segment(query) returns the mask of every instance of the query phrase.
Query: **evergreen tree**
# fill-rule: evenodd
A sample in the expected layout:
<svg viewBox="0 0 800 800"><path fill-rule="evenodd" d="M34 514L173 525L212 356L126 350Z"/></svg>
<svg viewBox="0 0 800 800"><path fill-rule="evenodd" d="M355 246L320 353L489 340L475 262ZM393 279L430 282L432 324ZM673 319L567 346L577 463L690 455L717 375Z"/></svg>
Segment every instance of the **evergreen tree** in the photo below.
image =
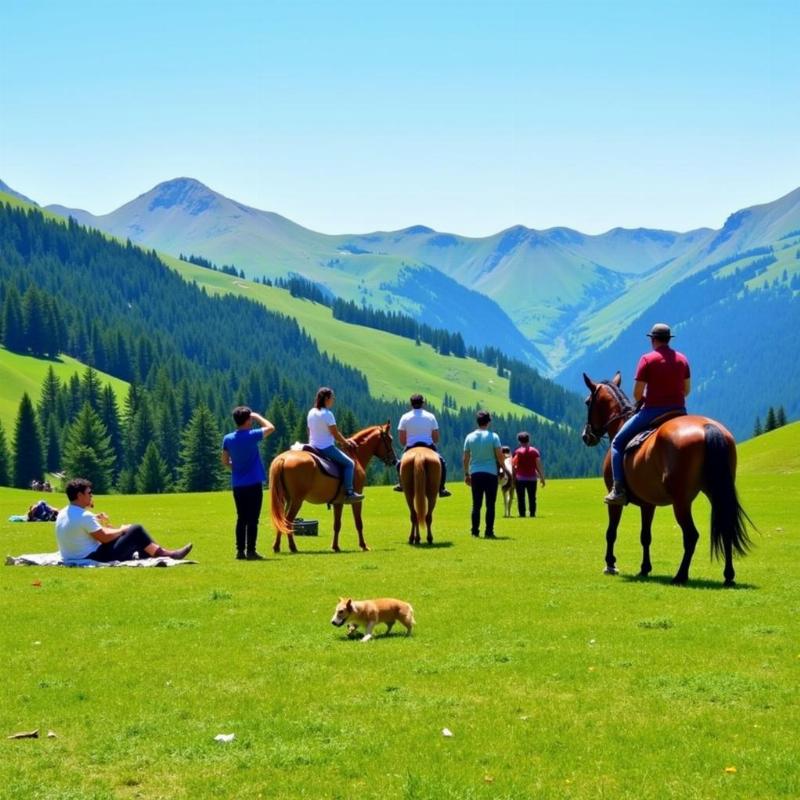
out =
<svg viewBox="0 0 800 800"><path fill-rule="evenodd" d="M48 341L48 320L44 294L32 283L26 291L22 300L23 325L26 349L36 356L44 356L47 351Z"/></svg>
<svg viewBox="0 0 800 800"><path fill-rule="evenodd" d="M59 404L59 395L61 383L52 366L49 366L41 387L40 397L37 409L38 418L41 425L46 430L51 417L55 416L57 421L63 425L65 420L58 418Z"/></svg>
<svg viewBox="0 0 800 800"><path fill-rule="evenodd" d="M220 450L221 434L208 407L200 405L195 411L184 433L179 470L179 485L181 490L187 492L198 492L220 490L223 486L223 477L220 459Z"/></svg>
<svg viewBox="0 0 800 800"><path fill-rule="evenodd" d="M70 425L65 443L63 457L64 470L68 478L82 477L92 482L94 490L99 494L106 494L112 487L114 456L108 433L100 418L87 401L83 406L75 421Z"/></svg>
<svg viewBox="0 0 800 800"><path fill-rule="evenodd" d="M137 491L142 494L154 494L163 493L169 490L171 483L168 466L158 452L158 448L154 442L150 442L146 449L142 462L136 474L135 482Z"/></svg>
<svg viewBox="0 0 800 800"><path fill-rule="evenodd" d="M5 432L1 422L0 424L0 486L8 486L11 482L11 459L9 454Z"/></svg>
<svg viewBox="0 0 800 800"><path fill-rule="evenodd" d="M759 417L757 415L755 423L753 436L756 437L762 435L763 431L762 425Z"/></svg>
<svg viewBox="0 0 800 800"><path fill-rule="evenodd" d="M776 427L781 427L787 424L786 412L782 404L778 409L776 413Z"/></svg>
<svg viewBox="0 0 800 800"><path fill-rule="evenodd" d="M32 480L42 480L44 471L44 463L41 436L39 431L33 406L28 394L24 393L20 403L16 421L13 448L13 467L12 484L18 488L29 488Z"/></svg>
<svg viewBox="0 0 800 800"><path fill-rule="evenodd" d="M174 392L170 391L163 397L158 414L157 434L159 454L165 463L170 477L170 483L175 479L180 456L181 440L181 429L177 402Z"/></svg>
<svg viewBox="0 0 800 800"><path fill-rule="evenodd" d="M15 285L11 284L8 288L5 295L2 312L2 328L4 336L3 341L5 348L13 352L24 352L26 348L24 324L21 298Z"/></svg>
<svg viewBox="0 0 800 800"><path fill-rule="evenodd" d="M111 446L115 456L114 475L115 481L124 459L121 423L117 406L116 396L110 385L106 384L101 392L100 401L99 416L108 433Z"/></svg>
<svg viewBox="0 0 800 800"><path fill-rule="evenodd" d="M48 472L56 472L60 471L61 465L61 431L56 421L55 416L51 415L48 420L45 430L45 467Z"/></svg>
<svg viewBox="0 0 800 800"><path fill-rule="evenodd" d="M773 431L776 427L776 417L774 408L771 405L768 409L767 417L765 424L765 432Z"/></svg>
<svg viewBox="0 0 800 800"><path fill-rule="evenodd" d="M91 407L95 412L99 412L100 408L100 399L102 390L102 386L97 372L92 367L87 367L80 379L81 383L81 400L83 404L88 402Z"/></svg>

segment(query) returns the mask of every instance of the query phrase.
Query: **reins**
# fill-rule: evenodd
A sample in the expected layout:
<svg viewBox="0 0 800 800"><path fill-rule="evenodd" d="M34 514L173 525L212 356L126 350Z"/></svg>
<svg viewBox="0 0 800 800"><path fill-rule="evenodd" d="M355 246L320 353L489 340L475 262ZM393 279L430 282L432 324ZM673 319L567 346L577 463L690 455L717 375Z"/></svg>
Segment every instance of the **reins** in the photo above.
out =
<svg viewBox="0 0 800 800"><path fill-rule="evenodd" d="M587 416L587 429L598 443L604 436L609 435L609 427L615 422L621 419L627 420L634 412L634 408L622 389L612 382L605 380L598 383L591 395ZM606 386L611 392L620 408L620 411L613 415L605 422L601 428L595 428L591 423L592 409L600 386Z"/></svg>

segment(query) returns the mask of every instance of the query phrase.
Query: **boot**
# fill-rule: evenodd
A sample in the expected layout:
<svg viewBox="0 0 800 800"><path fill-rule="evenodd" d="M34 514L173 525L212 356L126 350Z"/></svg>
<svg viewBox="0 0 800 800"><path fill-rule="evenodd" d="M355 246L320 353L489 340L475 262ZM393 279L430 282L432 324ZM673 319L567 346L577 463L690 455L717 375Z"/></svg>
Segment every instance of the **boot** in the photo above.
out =
<svg viewBox="0 0 800 800"><path fill-rule="evenodd" d="M345 504L351 504L363 501L364 495L351 490L345 494L344 501Z"/></svg>
<svg viewBox="0 0 800 800"><path fill-rule="evenodd" d="M625 505L627 502L627 497L624 483L621 481L614 481L612 488L608 495L604 499L604 503L611 505Z"/></svg>
<svg viewBox="0 0 800 800"><path fill-rule="evenodd" d="M181 560L186 557L193 547L192 542L179 549L175 550L166 549L159 545L154 557L168 557L177 560Z"/></svg>

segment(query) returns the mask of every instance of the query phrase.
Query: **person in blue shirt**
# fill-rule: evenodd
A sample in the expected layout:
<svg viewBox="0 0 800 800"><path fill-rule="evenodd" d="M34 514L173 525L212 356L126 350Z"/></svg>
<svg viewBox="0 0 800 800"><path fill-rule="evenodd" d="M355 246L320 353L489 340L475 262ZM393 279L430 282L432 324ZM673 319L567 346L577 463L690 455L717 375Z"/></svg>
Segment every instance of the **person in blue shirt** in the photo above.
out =
<svg viewBox="0 0 800 800"><path fill-rule="evenodd" d="M475 537L479 537L481 507L485 498L486 504L484 538L491 539L496 538L494 530L495 508L498 486L498 473L507 474L499 437L488 429L491 422L491 416L488 411L479 411L476 416L478 428L467 436L464 443L463 464L466 485L471 486L472 496L471 535Z"/></svg>
<svg viewBox="0 0 800 800"><path fill-rule="evenodd" d="M235 531L236 543L236 560L260 560L264 559L256 550L259 520L263 498L263 487L266 477L259 446L262 440L271 434L275 429L272 423L246 406L238 406L231 412L237 429L223 437L221 458L222 464L231 471L231 483L237 515ZM254 420L259 427L251 426Z"/></svg>

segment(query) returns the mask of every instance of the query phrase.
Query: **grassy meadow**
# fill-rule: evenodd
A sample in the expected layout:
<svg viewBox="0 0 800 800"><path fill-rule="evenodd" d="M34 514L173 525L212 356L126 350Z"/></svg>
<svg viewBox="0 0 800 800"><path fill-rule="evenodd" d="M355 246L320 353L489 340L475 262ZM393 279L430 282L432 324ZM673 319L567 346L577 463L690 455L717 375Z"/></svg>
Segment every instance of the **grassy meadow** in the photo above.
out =
<svg viewBox="0 0 800 800"><path fill-rule="evenodd" d="M797 760L800 582L799 469L747 471L745 444L739 493L759 529L752 554L737 563L737 588L722 589L721 564L709 562L706 501L695 504L701 536L689 587L668 584L680 560L680 536L668 509L656 513L652 578L636 580L640 554L635 510L625 511L618 548L620 577L603 576L605 512L600 479L551 481L541 493L537 519L498 519L496 542L469 537L467 487L453 484L454 496L436 506L434 547L409 548L404 498L385 487L369 489L365 509L368 554L357 551L351 519L346 515L340 554L330 554L330 513L322 507L305 507L305 517L320 519L320 538L299 538L300 555L271 554L266 509L260 549L270 557L262 563L233 560L233 502L228 494L100 497L96 504L118 522L141 521L167 546L194 540L197 565L165 570L3 568L0 573L2 686L0 781L1 798L414 798L767 798L800 796ZM400 632L362 644L329 624L338 596L397 596L413 603L418 624L411 638ZM52 525L4 522L31 502L32 492L1 489L0 524L5 554L54 550ZM7 741L6 734L37 728L57 737ZM793 426L773 435L772 448L797 432ZM213 740L220 733L236 735L228 744Z"/></svg>

